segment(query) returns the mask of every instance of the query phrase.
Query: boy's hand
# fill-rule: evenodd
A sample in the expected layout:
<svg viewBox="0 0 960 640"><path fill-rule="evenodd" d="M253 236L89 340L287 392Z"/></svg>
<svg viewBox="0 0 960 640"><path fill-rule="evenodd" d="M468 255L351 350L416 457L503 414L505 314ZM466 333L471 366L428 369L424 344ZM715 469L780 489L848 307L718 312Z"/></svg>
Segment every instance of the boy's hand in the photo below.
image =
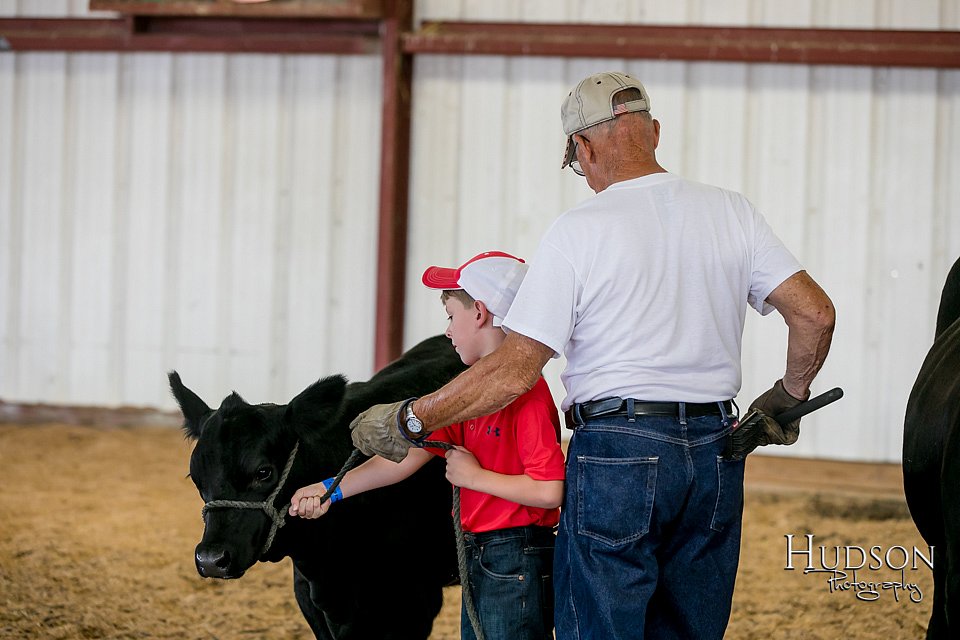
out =
<svg viewBox="0 0 960 640"><path fill-rule="evenodd" d="M327 486L321 482L298 489L291 499L291 505L288 510L289 515L310 519L315 519L325 514L330 508L332 501L328 500L321 503L320 499L327 491Z"/></svg>
<svg viewBox="0 0 960 640"><path fill-rule="evenodd" d="M447 451L445 455L447 460L446 469L446 479L455 486L469 488L473 487L478 476L484 471L473 454L463 447L458 446L453 449Z"/></svg>

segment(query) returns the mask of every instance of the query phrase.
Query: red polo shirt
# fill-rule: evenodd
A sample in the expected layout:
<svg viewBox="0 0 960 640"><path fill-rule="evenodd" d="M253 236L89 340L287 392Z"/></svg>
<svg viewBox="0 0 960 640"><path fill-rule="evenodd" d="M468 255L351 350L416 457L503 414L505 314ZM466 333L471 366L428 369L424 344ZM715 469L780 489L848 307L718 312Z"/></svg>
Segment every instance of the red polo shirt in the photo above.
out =
<svg viewBox="0 0 960 640"><path fill-rule="evenodd" d="M564 459L559 443L560 426L559 415L545 380L541 377L532 389L499 412L490 415L445 427L432 432L428 438L463 446L475 456L482 468L506 475L526 475L535 480L564 480ZM547 509L523 505L487 494L463 488L461 492L461 520L464 531L476 533L505 528L530 525L553 526L559 522L559 508ZM427 449L441 457L445 452L435 449Z"/></svg>

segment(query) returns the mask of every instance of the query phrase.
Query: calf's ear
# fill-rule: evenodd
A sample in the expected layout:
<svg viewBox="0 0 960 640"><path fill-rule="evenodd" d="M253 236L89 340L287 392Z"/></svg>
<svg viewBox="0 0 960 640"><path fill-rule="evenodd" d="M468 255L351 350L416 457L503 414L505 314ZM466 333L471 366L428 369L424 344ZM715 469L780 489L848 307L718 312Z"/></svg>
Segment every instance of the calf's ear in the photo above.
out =
<svg viewBox="0 0 960 640"><path fill-rule="evenodd" d="M293 398L287 406L284 419L289 423L322 419L329 419L336 414L342 402L347 381L343 375L335 375L321 379L310 386Z"/></svg>
<svg viewBox="0 0 960 640"><path fill-rule="evenodd" d="M220 411L240 407L248 404L235 390L231 394L225 397L220 406Z"/></svg>
<svg viewBox="0 0 960 640"><path fill-rule="evenodd" d="M203 424L212 411L195 393L183 385L179 375L176 371L172 371L167 374L171 389L181 409L184 419L183 429L188 437L195 440L200 436Z"/></svg>

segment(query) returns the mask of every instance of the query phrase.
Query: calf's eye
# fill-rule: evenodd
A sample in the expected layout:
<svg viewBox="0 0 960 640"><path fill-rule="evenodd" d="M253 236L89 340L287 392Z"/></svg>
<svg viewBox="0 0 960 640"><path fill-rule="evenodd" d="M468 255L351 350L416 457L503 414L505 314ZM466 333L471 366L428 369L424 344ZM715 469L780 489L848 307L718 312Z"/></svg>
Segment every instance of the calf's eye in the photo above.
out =
<svg viewBox="0 0 960 640"><path fill-rule="evenodd" d="M269 467L260 467L256 472L256 477L257 481L261 482L265 482L271 478L272 474L272 469Z"/></svg>

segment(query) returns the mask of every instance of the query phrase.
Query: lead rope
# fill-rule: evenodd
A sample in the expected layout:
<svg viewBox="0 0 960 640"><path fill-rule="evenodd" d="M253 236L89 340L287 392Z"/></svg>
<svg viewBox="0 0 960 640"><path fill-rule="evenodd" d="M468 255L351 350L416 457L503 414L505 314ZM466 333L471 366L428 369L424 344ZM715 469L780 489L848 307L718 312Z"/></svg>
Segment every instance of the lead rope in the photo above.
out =
<svg viewBox="0 0 960 640"><path fill-rule="evenodd" d="M469 575L467 565L466 551L461 521L460 487L454 485L453 498L453 510L454 528L456 540L458 567L461 583L461 591L468 618L471 623L477 640L485 640L483 631L472 595L472 590L469 580Z"/></svg>
<svg viewBox="0 0 960 640"><path fill-rule="evenodd" d="M297 441L290 455L276 487L267 499L261 502L229 500L216 500L205 503L202 510L203 519L210 508L225 508L258 509L263 510L272 522L271 529L260 555L265 555L270 548L278 530L284 526L287 513L287 509L278 510L274 505L274 501L284 485L290 473L299 448L299 441Z"/></svg>
<svg viewBox="0 0 960 640"><path fill-rule="evenodd" d="M483 632L476 609L469 582L464 536L461 521L461 510L460 487L453 486L453 522L457 554L457 562L461 585L461 591L465 609L476 636L477 640L486 640ZM360 451L355 449L320 500L321 504L329 499L340 483L343 477L355 464L362 455ZM445 451L454 449L454 446L445 442L431 441L422 443L423 447L437 448Z"/></svg>
<svg viewBox="0 0 960 640"><path fill-rule="evenodd" d="M299 446L299 440L293 448L276 488L267 499L261 502L228 500L216 500L205 503L202 512L203 519L210 508L262 509L272 521L271 529L261 554L265 555L271 546L277 531L284 526L288 509L277 510L273 503L279 493L282 489L292 468ZM453 486L453 521L462 596L468 617L478 640L485 640L470 588L467 568L465 544L461 521L460 487ZM356 465L363 455L358 449L354 449L334 479L330 486L320 499L321 504L329 499L340 483L345 474ZM432 441L423 445L450 451L454 446L446 442Z"/></svg>
<svg viewBox="0 0 960 640"><path fill-rule="evenodd" d="M485 640L482 628L473 598L469 580L465 545L461 519L461 512L460 487L453 486L453 521L457 553L458 569L460 575L462 599L469 619L474 631L477 640ZM422 442L424 447L438 448L445 451L454 449L454 446L448 443L439 441Z"/></svg>

